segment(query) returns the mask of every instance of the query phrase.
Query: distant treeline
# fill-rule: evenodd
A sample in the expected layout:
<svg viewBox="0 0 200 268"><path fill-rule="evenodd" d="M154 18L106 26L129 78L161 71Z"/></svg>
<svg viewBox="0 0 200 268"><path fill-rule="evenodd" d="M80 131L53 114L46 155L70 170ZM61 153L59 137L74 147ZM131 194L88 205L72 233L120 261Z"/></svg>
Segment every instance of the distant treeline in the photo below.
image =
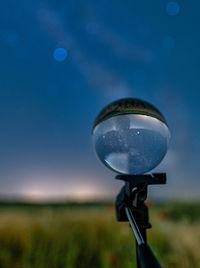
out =
<svg viewBox="0 0 200 268"><path fill-rule="evenodd" d="M112 201L100 201L82 202L71 201L61 202L38 202L20 201L9 201L1 200L0 203L0 208L3 207L26 207L31 208L29 207L38 208L52 208L62 208L70 207L68 208L77 207L101 207L110 206L114 205Z"/></svg>

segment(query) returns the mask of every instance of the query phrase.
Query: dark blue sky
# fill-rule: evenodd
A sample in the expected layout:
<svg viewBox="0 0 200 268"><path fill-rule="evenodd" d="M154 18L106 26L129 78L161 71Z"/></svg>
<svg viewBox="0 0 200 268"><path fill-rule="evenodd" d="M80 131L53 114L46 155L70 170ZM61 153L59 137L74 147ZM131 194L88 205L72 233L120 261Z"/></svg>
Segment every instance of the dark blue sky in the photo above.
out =
<svg viewBox="0 0 200 268"><path fill-rule="evenodd" d="M136 1L79 1L41 1L9 0L0 3L0 185L0 195L25 195L33 198L70 197L76 198L114 196L121 185L113 179L115 174L107 169L96 159L91 142L91 127L96 116L105 105L114 100L124 97L136 97L150 102L160 109L167 119L171 130L172 137L169 151L164 161L156 170L168 172L168 186L155 187L150 191L153 197L169 197L198 198L200 192L199 187L200 134L199 111L200 87L199 73L200 67L200 43L199 28L200 22L198 1L150 1L146 0Z"/></svg>

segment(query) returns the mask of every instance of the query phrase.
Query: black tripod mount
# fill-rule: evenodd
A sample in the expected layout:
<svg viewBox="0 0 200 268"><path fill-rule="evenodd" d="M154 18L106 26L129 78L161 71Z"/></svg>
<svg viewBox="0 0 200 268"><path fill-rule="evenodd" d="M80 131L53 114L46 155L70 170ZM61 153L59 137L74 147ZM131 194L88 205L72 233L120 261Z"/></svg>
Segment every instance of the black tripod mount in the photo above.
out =
<svg viewBox="0 0 200 268"><path fill-rule="evenodd" d="M147 243L146 229L152 228L149 222L148 209L145 203L147 196L148 185L161 184L166 184L166 173L153 173L153 174L139 175L117 175L116 179L122 180L126 183L122 188L116 199L116 213L118 221L129 221L131 227L134 233L136 240L137 268L162 268L155 256L153 252Z"/></svg>

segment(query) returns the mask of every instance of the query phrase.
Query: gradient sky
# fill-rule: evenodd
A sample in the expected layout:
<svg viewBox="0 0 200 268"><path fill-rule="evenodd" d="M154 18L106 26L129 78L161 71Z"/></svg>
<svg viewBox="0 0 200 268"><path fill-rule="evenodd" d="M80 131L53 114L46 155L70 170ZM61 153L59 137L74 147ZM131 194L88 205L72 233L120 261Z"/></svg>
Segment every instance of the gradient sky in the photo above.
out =
<svg viewBox="0 0 200 268"><path fill-rule="evenodd" d="M151 186L151 197L185 198L183 199L198 198L200 193L199 167L200 157L200 114L199 110L200 88L200 41L199 28L200 22L198 1L181 1L177 2L140 0L112 1L71 0L63 1L49 0L43 1L7 0L0 3L0 170L0 195L12 197L19 195L35 199L56 198L99 198L115 196L121 186L120 182L114 180L115 173L110 171L97 160L91 142L91 130L94 119L101 109L113 100L124 97L134 97L143 99L155 105L165 115L171 130L172 137L168 154L156 171L166 171L168 175L168 186Z"/></svg>

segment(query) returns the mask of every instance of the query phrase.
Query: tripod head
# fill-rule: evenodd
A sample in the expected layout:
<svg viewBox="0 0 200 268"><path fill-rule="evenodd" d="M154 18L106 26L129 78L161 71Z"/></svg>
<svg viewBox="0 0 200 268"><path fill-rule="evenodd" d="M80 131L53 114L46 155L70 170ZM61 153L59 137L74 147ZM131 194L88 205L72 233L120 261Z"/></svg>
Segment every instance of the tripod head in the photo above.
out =
<svg viewBox="0 0 200 268"><path fill-rule="evenodd" d="M117 175L115 179L122 180L126 183L125 184L122 188L116 199L116 208L117 220L120 221L128 221L127 215L126 215L125 211L125 207L129 207L132 211L136 213L136 215L139 214L137 218L141 218L142 215L143 219L143 224L145 221L147 226L146 228L150 228L149 224L147 223L148 219L146 214L146 209L147 209L145 204L144 203L147 197L148 187L148 185L165 184L166 184L166 174L164 173L154 173L151 175L152 174L142 175ZM145 223L143 227L145 228L145 227ZM145 213L142 213L142 211L145 212Z"/></svg>
<svg viewBox="0 0 200 268"><path fill-rule="evenodd" d="M161 268L161 267L153 252L147 243L146 233L146 229L151 228L151 224L149 222L148 209L144 202L147 197L148 185L157 184L166 184L166 173L155 173L151 175L119 175L115 178L125 181L125 185L122 188L116 199L116 213L118 221L129 221L131 227L135 235L136 241L137 257L137 261L138 267L147 268Z"/></svg>

